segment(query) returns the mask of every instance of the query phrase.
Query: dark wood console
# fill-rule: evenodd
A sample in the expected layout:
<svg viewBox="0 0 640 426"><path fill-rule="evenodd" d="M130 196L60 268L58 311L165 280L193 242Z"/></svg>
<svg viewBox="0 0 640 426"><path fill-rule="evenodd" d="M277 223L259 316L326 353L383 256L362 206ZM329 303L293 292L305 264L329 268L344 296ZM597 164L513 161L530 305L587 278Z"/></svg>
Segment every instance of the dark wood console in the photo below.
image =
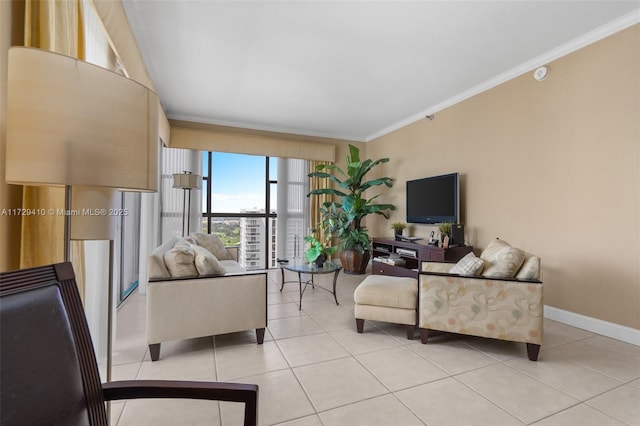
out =
<svg viewBox="0 0 640 426"><path fill-rule="evenodd" d="M457 246L448 248L444 248L411 242L397 241L393 238L373 238L372 243L372 273L376 274L400 276L417 277L421 262L425 261L444 262L455 263L467 254L472 251L473 246ZM376 258L387 257L394 252L404 261L404 265L396 265L390 264L376 260Z"/></svg>

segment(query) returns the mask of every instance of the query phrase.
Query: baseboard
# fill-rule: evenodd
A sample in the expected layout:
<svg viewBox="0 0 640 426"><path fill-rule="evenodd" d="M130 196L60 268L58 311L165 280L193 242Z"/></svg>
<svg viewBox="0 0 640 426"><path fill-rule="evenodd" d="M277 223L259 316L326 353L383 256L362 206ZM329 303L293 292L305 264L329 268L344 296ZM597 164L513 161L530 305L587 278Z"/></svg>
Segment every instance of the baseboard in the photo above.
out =
<svg viewBox="0 0 640 426"><path fill-rule="evenodd" d="M569 325L589 331L628 343L640 346L640 330L575 313L546 305L544 307L544 317L548 319L563 323Z"/></svg>

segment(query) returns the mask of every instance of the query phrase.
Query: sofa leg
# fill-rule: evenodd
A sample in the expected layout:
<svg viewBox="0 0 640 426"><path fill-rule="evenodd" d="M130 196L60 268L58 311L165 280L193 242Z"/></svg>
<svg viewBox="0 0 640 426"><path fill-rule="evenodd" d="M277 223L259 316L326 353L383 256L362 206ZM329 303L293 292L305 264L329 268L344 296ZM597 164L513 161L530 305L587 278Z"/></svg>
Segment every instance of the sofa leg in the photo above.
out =
<svg viewBox="0 0 640 426"><path fill-rule="evenodd" d="M413 337L415 329L415 325L406 325L407 339L412 340L413 340Z"/></svg>
<svg viewBox="0 0 640 426"><path fill-rule="evenodd" d="M429 329L424 328L420 328L420 331L421 343L426 345L428 338Z"/></svg>
<svg viewBox="0 0 640 426"><path fill-rule="evenodd" d="M265 330L265 328L257 328L256 331L257 343L259 344L263 344L264 340Z"/></svg>
<svg viewBox="0 0 640 426"><path fill-rule="evenodd" d="M363 333L364 323L364 319L360 319L356 318L356 324L357 332L359 333Z"/></svg>
<svg viewBox="0 0 640 426"><path fill-rule="evenodd" d="M529 360L533 361L537 361L540 349L540 345L531 343L526 343L527 347L527 352Z"/></svg>
<svg viewBox="0 0 640 426"><path fill-rule="evenodd" d="M152 361L156 361L159 359L161 343L157 343L155 344L149 344L148 347L149 345L150 356Z"/></svg>

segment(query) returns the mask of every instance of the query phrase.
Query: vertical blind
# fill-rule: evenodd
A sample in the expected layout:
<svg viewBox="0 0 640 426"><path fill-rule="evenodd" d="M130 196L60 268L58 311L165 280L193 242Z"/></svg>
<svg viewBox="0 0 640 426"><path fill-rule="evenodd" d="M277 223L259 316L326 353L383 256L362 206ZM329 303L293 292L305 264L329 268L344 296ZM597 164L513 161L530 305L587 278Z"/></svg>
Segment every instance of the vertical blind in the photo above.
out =
<svg viewBox="0 0 640 426"><path fill-rule="evenodd" d="M293 259L304 256L305 245L303 239L304 235L308 234L309 222L309 201L306 195L309 191L308 176L309 170L309 161L300 159L288 159L278 158L277 223L277 258Z"/></svg>
<svg viewBox="0 0 640 426"><path fill-rule="evenodd" d="M202 152L185 149L163 148L162 153L162 169L160 189L161 193L161 230L163 243L174 237L182 237L183 212L185 199L185 190L173 188L173 174L189 171L202 176ZM202 212L201 207L201 190L191 190L190 228L189 232L198 231L201 227Z"/></svg>

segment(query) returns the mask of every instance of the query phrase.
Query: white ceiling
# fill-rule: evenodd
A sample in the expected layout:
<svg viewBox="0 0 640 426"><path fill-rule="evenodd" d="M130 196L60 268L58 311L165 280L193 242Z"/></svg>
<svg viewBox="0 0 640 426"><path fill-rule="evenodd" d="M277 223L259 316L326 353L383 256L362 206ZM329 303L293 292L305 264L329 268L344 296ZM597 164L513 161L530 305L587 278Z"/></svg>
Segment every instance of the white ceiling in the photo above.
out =
<svg viewBox="0 0 640 426"><path fill-rule="evenodd" d="M640 0L606 1L513 1L212 1L165 0L159 1L122 0L145 64L169 118L265 130L367 141L410 123L607 35L640 21Z"/></svg>

